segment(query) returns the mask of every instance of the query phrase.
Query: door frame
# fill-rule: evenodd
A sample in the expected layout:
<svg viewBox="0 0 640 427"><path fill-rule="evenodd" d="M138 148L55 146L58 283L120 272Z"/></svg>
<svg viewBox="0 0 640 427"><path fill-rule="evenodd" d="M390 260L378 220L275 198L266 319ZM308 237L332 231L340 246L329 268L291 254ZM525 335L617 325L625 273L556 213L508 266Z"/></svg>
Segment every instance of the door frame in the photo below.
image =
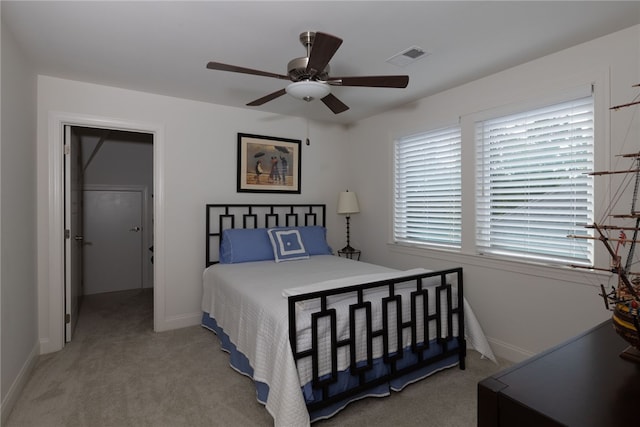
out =
<svg viewBox="0 0 640 427"><path fill-rule="evenodd" d="M154 331L166 330L165 319L165 235L164 178L165 150L164 125L73 113L50 111L48 115L48 182L49 198L47 203L48 209L48 260L48 282L44 278L49 295L44 294L39 301L39 311L48 326L48 331L40 331L40 354L58 351L64 347L64 303L65 297L64 262L64 125L100 128L148 133L153 135L153 186L154 226Z"/></svg>
<svg viewBox="0 0 640 427"><path fill-rule="evenodd" d="M150 277L149 266L146 261L149 259L150 253L148 249L151 244L150 233L153 222L149 215L148 209L149 195L148 187L144 185L120 185L98 184L83 185L82 191L108 191L131 192L138 192L141 194L142 236L141 253L142 289L151 289L149 277Z"/></svg>

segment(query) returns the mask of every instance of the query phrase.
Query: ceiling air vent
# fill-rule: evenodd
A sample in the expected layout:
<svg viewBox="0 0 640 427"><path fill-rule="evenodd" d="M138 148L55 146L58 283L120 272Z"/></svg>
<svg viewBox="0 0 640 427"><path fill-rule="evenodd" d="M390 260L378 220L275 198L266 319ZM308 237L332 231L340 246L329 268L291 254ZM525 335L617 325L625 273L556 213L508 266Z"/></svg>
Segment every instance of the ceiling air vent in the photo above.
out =
<svg viewBox="0 0 640 427"><path fill-rule="evenodd" d="M389 63L400 67L404 67L416 61L429 55L430 53L421 48L417 46L413 46L385 60Z"/></svg>

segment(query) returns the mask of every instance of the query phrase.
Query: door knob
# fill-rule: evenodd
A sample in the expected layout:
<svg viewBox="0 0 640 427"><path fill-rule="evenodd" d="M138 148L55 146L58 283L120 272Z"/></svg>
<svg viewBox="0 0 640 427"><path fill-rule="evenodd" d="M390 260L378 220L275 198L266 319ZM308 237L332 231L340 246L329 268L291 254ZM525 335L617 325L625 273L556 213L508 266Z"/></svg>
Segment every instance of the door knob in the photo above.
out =
<svg viewBox="0 0 640 427"><path fill-rule="evenodd" d="M136 226L134 227L129 229L129 231L136 232L138 232L142 229L138 226Z"/></svg>
<svg viewBox="0 0 640 427"><path fill-rule="evenodd" d="M81 241L85 238L83 236L77 235L74 238L74 240L79 241Z"/></svg>

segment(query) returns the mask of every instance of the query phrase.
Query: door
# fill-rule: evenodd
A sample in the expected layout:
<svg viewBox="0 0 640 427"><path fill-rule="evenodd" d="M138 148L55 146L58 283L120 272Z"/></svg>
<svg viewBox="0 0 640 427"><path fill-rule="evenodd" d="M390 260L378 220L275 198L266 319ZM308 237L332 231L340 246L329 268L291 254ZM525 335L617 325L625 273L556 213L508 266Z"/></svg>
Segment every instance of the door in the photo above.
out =
<svg viewBox="0 0 640 427"><path fill-rule="evenodd" d="M65 266L65 341L70 342L76 325L80 299L82 295L82 272L83 262L82 258L83 228L82 222L83 216L82 209L83 205L82 196L82 160L81 145L78 139L71 131L71 126L65 125L64 129L65 147L64 163L65 189Z"/></svg>
<svg viewBox="0 0 640 427"><path fill-rule="evenodd" d="M84 271L85 295L141 288L143 287L142 268L142 209L143 195L141 191L103 190L84 190L84 228L85 234L84 257Z"/></svg>

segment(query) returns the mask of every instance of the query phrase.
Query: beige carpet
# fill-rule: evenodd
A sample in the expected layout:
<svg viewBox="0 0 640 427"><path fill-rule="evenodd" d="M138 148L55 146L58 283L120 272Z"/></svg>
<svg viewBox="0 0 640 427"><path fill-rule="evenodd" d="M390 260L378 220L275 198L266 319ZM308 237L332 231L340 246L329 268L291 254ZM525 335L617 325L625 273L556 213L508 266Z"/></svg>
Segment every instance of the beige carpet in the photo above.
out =
<svg viewBox="0 0 640 427"><path fill-rule="evenodd" d="M6 427L91 426L155 426L267 426L273 424L273 419L255 398L255 389L251 380L230 369L227 353L221 351L216 335L198 326L155 334L152 329L153 309L151 291L127 291L85 297L74 338L61 352L42 356L7 421ZM330 420L319 422L313 426L461 426L476 426L476 387L478 381L507 365L498 366L471 350L467 356L467 370L449 369L382 399L369 398L352 404Z"/></svg>

